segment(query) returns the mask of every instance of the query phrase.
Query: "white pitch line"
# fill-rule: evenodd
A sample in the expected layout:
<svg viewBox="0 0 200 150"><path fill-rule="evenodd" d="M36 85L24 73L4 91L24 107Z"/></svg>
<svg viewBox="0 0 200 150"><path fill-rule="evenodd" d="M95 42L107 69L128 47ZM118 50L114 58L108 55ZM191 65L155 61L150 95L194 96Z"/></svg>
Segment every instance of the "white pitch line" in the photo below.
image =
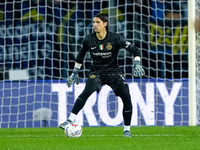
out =
<svg viewBox="0 0 200 150"><path fill-rule="evenodd" d="M133 134L132 134L134 138L134 136L137 137L152 137L150 136L155 137L181 137L186 136L188 135L183 135L181 134L177 135L163 134L155 134L151 135L145 134ZM124 135L83 135L81 136L88 137L114 137L112 136L117 137L121 137Z"/></svg>
<svg viewBox="0 0 200 150"><path fill-rule="evenodd" d="M0 138L51 138L62 137L65 135L52 135L48 136L42 135L25 135L21 136L15 135L0 135ZM178 134L176 135L164 134L155 134L151 135L147 134L133 134L133 137L182 137L186 136L185 137L189 135ZM80 135L83 137L123 137L122 133L121 135Z"/></svg>

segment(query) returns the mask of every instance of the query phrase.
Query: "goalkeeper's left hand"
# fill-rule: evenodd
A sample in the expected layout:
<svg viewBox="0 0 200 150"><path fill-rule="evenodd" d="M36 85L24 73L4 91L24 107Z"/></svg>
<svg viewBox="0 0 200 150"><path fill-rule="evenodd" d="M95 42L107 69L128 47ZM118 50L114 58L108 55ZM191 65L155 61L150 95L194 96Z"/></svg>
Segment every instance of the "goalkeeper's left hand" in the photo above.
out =
<svg viewBox="0 0 200 150"><path fill-rule="evenodd" d="M74 82L77 84L79 84L79 76L78 75L79 69L75 68L74 68L73 72L67 79L67 86L70 87L71 87Z"/></svg>
<svg viewBox="0 0 200 150"><path fill-rule="evenodd" d="M140 64L140 61L139 60L135 60L134 62L133 71L133 75L137 77L141 77L145 74L144 70Z"/></svg>

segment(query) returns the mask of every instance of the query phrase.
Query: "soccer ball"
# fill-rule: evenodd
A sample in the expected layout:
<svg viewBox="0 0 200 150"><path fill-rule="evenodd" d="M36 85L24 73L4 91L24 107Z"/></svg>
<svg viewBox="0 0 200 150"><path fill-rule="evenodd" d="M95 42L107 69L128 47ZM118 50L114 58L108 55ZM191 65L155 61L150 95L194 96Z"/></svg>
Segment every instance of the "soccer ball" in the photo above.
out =
<svg viewBox="0 0 200 150"><path fill-rule="evenodd" d="M68 123L66 126L64 131L67 137L80 137L82 133L82 127L76 122L71 122L73 123Z"/></svg>

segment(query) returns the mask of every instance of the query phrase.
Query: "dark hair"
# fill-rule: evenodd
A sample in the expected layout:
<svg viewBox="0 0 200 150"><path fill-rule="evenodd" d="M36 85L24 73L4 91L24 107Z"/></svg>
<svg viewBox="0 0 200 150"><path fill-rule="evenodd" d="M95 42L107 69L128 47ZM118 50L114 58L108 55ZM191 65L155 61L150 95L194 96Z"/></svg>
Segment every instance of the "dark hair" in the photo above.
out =
<svg viewBox="0 0 200 150"><path fill-rule="evenodd" d="M100 18L103 22L107 22L106 30L108 31L109 29L108 16L107 14L103 13L99 13L94 16Z"/></svg>

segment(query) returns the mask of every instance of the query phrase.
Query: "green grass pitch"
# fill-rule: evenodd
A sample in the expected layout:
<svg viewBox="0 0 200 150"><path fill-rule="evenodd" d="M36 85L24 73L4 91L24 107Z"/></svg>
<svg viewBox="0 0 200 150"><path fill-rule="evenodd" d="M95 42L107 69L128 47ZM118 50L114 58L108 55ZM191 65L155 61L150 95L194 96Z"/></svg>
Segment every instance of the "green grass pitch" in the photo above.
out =
<svg viewBox="0 0 200 150"><path fill-rule="evenodd" d="M196 150L200 149L200 130L198 126L192 127L187 126L179 127L175 126L169 127L159 127L146 126L142 127L131 127L132 138L127 138L123 137L123 127L83 127L83 132L80 138L68 138L60 128L0 128L0 150Z"/></svg>

